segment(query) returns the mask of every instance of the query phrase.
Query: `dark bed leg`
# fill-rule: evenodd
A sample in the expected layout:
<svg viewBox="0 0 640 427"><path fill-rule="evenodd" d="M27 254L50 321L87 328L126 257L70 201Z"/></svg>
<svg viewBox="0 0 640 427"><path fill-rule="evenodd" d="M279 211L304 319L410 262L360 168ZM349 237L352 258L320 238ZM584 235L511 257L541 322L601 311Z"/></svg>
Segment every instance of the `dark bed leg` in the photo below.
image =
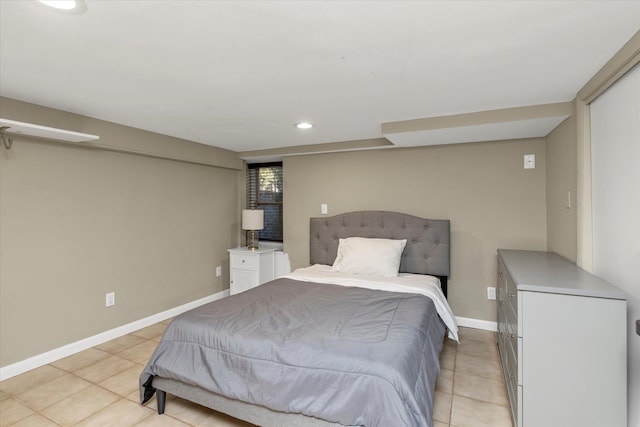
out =
<svg viewBox="0 0 640 427"><path fill-rule="evenodd" d="M157 402L158 414L164 414L165 409L166 397L166 391L156 390Z"/></svg>

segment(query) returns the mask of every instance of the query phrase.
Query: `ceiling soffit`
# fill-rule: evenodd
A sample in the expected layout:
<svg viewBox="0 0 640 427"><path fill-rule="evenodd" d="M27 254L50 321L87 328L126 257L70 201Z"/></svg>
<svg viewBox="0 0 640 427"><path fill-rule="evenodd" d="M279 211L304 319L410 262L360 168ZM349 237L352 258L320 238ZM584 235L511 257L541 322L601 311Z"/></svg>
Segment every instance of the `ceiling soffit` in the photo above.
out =
<svg viewBox="0 0 640 427"><path fill-rule="evenodd" d="M382 135L396 146L405 147L488 141L542 137L546 136L559 124L572 114L572 102L536 105L428 118L382 123Z"/></svg>

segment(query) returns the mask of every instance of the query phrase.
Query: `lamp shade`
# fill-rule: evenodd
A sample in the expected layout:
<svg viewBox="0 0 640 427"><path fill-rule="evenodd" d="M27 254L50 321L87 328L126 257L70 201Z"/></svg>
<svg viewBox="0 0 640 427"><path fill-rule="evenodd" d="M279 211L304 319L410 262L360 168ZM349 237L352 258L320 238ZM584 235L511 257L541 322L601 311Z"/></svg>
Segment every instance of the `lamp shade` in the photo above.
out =
<svg viewBox="0 0 640 427"><path fill-rule="evenodd" d="M264 227L264 211L257 209L246 209L242 211L242 230L262 230Z"/></svg>

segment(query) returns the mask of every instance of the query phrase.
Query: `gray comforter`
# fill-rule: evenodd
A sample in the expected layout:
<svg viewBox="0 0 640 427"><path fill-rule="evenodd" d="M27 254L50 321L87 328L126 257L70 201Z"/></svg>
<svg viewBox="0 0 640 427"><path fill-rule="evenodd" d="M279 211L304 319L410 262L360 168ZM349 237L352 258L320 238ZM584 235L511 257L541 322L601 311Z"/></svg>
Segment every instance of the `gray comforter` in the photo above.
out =
<svg viewBox="0 0 640 427"><path fill-rule="evenodd" d="M435 383L439 370L439 355L443 342L445 327L437 314L432 301L426 296L296 281L282 278L234 296L205 305L180 315L170 324L140 377L141 399L153 391L150 379L154 376L170 378L229 397L283 412L304 414L347 425L361 425L369 427L431 426Z"/></svg>

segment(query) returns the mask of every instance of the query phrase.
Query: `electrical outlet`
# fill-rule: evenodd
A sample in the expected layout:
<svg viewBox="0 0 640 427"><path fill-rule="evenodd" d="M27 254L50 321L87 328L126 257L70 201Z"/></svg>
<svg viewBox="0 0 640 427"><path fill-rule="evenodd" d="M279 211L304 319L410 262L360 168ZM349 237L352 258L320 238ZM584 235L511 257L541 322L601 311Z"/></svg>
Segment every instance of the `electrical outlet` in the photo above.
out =
<svg viewBox="0 0 640 427"><path fill-rule="evenodd" d="M321 203L321 214L324 215L328 214L328 205L323 203L322 205Z"/></svg>
<svg viewBox="0 0 640 427"><path fill-rule="evenodd" d="M487 287L487 298L490 300L496 300L496 288L494 287Z"/></svg>
<svg viewBox="0 0 640 427"><path fill-rule="evenodd" d="M115 292L110 292L106 294L105 302L105 306L108 307L115 305Z"/></svg>
<svg viewBox="0 0 640 427"><path fill-rule="evenodd" d="M220 277L222 274L222 268L221 266L217 266L216 269L216 277Z"/></svg>

